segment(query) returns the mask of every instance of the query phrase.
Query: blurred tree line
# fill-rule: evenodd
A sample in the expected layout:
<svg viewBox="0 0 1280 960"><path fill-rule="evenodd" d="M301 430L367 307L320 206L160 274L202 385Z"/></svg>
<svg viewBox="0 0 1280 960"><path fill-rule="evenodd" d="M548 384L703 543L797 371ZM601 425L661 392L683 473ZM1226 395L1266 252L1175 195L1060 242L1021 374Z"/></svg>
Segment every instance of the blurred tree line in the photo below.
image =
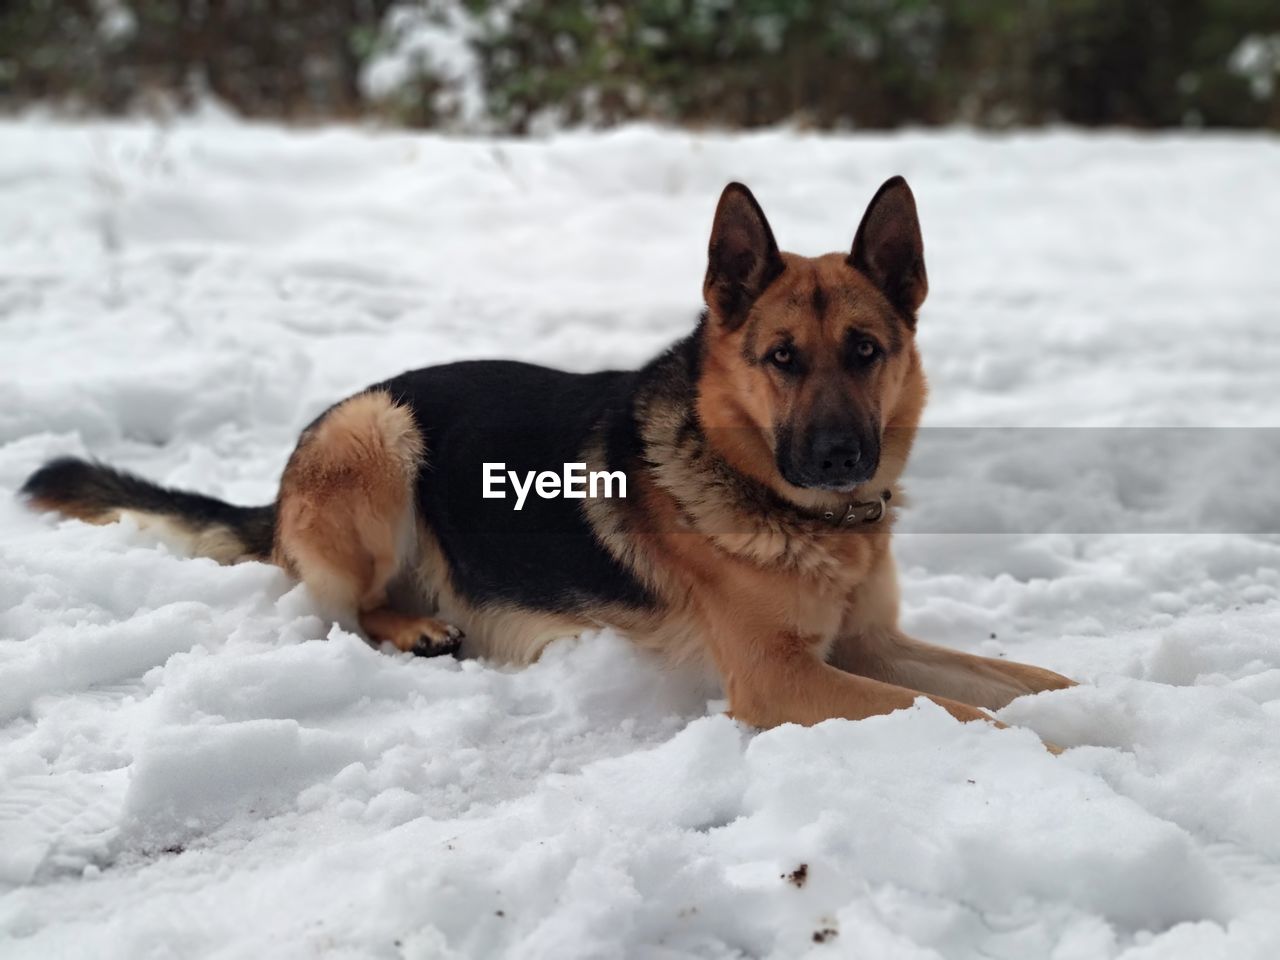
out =
<svg viewBox="0 0 1280 960"><path fill-rule="evenodd" d="M120 112L157 103L186 105L209 93L246 115L300 119L382 115L407 124L517 132L563 124L609 124L636 118L738 127L795 121L821 127L962 123L1001 126L1064 122L1082 125L1280 127L1280 0L633 0L332 0L0 0L0 102L10 107L45 101L92 111Z"/></svg>

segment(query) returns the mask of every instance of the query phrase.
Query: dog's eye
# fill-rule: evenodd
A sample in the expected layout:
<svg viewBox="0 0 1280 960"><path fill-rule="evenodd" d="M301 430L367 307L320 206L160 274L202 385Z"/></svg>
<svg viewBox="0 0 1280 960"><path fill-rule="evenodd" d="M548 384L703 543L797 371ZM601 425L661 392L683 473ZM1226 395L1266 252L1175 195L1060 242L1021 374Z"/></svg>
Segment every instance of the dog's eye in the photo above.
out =
<svg viewBox="0 0 1280 960"><path fill-rule="evenodd" d="M769 361L779 368L787 368L792 364L794 357L793 353L789 347L779 347L773 351L769 356Z"/></svg>
<svg viewBox="0 0 1280 960"><path fill-rule="evenodd" d="M856 345L856 352L858 357L865 360L870 360L876 357L879 353L879 347L874 341L867 339L862 339Z"/></svg>

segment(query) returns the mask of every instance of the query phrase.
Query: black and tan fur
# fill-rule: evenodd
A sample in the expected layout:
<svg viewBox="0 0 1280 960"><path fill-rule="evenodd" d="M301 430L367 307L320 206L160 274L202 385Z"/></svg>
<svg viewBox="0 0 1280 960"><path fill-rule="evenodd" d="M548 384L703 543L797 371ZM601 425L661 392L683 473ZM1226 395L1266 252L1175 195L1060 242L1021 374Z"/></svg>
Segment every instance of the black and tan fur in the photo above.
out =
<svg viewBox="0 0 1280 960"><path fill-rule="evenodd" d="M608 624L673 661L718 674L734 715L758 727L885 714L926 695L963 720L981 719L1019 695L1068 686L1072 681L1041 668L960 653L912 639L898 627L898 591L890 544L899 485L927 393L914 333L927 282L915 202L904 180L894 177L873 198L848 253L807 258L779 251L763 213L745 186L727 186L715 214L704 293L707 310L693 333L638 371L577 375L506 361L458 363L401 374L336 405L305 430L286 468L275 505L250 509L163 488L100 465L60 459L34 473L23 490L34 505L100 524L130 513L183 532L196 552L228 563L252 558L277 563L305 582L334 618L400 650L428 654L453 651L526 664L552 639ZM558 470L565 461L627 472L627 499L537 500L515 513L508 501L481 498L481 463L502 460L511 470ZM888 500L883 513L840 523L850 505Z"/></svg>

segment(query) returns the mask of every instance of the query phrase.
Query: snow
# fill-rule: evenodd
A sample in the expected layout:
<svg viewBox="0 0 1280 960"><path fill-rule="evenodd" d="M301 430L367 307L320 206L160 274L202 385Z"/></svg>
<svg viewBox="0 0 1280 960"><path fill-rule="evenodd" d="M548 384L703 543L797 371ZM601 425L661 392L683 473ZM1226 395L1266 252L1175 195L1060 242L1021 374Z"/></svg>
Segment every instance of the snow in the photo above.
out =
<svg viewBox="0 0 1280 960"><path fill-rule="evenodd" d="M428 2L395 3L386 11L381 27L379 45L362 71L360 81L362 90L372 101L393 101L400 95L416 95L415 84L437 87L432 99L432 110L446 123L470 130L483 128L485 107L481 62L474 44L483 27L482 19L458 0L428 0ZM502 10L490 11L487 19L502 17Z"/></svg>
<svg viewBox="0 0 1280 960"><path fill-rule="evenodd" d="M1274 535L1280 278L1274 268L1280 141L1265 137L927 133L872 136L686 134L640 127L532 141L468 140L341 128L294 131L207 116L173 126L9 120L0 125L0 825L0 955L22 957L755 957L1262 958L1280 955L1280 543ZM531 668L386 655L325 622L307 592L267 565L219 567L128 523L102 529L27 513L10 494L49 455L85 454L246 504L268 501L297 431L334 399L404 368L466 357L505 355L579 370L638 363L687 329L697 311L706 234L719 188L735 177L754 187L784 247L810 253L845 247L875 186L897 171L910 178L922 210L932 291L920 324L935 427L1079 428L1077 445L1054 446L1052 430L975 431L960 449L923 442L899 546L906 627L925 639L1045 665L1085 683L1008 706L1009 730L957 725L930 704L867 721L753 732L724 716L719 694L641 654L611 632L557 643ZM1111 476L1134 437L1157 437ZM1252 428L1243 448L1211 428L1226 428ZM1197 436L1213 451L1186 469ZM1036 733L1071 749L1051 757ZM977 511L959 522L946 503Z"/></svg>
<svg viewBox="0 0 1280 960"><path fill-rule="evenodd" d="M1277 76L1280 72L1280 34L1263 35L1251 34L1243 38L1229 56L1228 65L1232 72L1247 79L1253 96L1259 100L1269 99L1274 91Z"/></svg>

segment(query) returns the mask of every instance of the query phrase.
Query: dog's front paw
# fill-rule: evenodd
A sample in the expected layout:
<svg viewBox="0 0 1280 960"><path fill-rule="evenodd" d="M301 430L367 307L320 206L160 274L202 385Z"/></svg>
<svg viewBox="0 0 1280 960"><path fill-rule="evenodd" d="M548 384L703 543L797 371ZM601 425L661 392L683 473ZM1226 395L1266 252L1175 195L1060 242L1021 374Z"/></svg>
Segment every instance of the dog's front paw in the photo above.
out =
<svg viewBox="0 0 1280 960"><path fill-rule="evenodd" d="M1053 671L1029 665L1017 664L1018 669L1017 674L1018 678L1026 688L1026 692L1032 694L1050 690L1066 689L1078 685L1076 681L1070 679Z"/></svg>

